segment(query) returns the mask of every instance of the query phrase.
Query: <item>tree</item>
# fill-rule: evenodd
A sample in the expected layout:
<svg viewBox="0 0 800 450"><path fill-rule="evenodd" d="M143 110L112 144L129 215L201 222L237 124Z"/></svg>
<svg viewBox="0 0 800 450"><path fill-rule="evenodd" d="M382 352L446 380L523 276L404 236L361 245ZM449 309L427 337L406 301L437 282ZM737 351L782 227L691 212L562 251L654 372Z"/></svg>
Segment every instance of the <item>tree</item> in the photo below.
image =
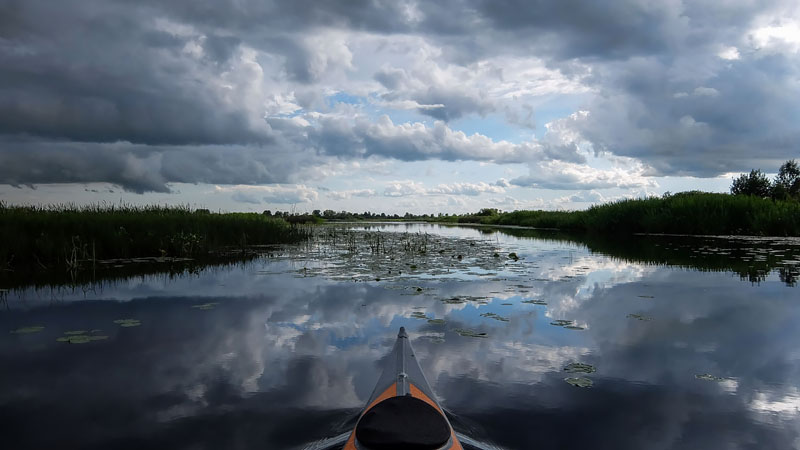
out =
<svg viewBox="0 0 800 450"><path fill-rule="evenodd" d="M272 216L272 212L269 210L264 210L263 213L263 215L268 216Z"/></svg>
<svg viewBox="0 0 800 450"><path fill-rule="evenodd" d="M800 196L800 165L793 159L784 163L780 168L774 182L772 192L772 197L776 199L796 198Z"/></svg>
<svg viewBox="0 0 800 450"><path fill-rule="evenodd" d="M749 195L761 197L769 197L771 193L771 183L764 173L759 170L751 170L748 175L743 174L734 180L731 187L731 193L734 195Z"/></svg>
<svg viewBox="0 0 800 450"><path fill-rule="evenodd" d="M319 209L315 209L314 211L313 209L312 215L316 217L320 217L321 215L321 211Z"/></svg>

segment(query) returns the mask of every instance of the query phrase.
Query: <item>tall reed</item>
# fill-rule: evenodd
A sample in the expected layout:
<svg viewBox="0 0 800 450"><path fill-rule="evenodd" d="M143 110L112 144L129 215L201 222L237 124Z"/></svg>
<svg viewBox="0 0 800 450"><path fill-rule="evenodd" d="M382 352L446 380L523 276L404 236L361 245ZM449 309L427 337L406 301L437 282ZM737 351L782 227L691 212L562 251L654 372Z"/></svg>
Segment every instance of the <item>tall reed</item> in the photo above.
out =
<svg viewBox="0 0 800 450"><path fill-rule="evenodd" d="M107 205L77 206L73 205L35 206L9 206L0 202L0 266L34 265L48 267L52 265L69 265L81 260L94 260L151 256L172 256L191 257L203 255L228 247L295 242L307 238L308 232L305 228L291 226L283 220L252 213L237 213L217 214L202 210L195 211L187 207Z"/></svg>

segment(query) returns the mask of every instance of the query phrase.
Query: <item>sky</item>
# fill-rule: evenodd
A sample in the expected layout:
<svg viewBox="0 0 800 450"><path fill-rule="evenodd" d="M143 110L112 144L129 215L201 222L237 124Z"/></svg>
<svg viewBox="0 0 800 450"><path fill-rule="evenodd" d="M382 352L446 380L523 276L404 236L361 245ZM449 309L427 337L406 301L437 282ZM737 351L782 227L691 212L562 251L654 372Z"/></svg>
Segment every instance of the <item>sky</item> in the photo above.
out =
<svg viewBox="0 0 800 450"><path fill-rule="evenodd" d="M573 210L608 201L690 190L727 192L735 175L756 168L773 175L784 161L800 157L800 6L796 0L623 0L603 3L595 0L287 1L241 0L150 1L96 0L54 2L47 0L0 0L0 199L8 204L170 204L224 211L309 211L323 209L393 213L465 213L483 208Z"/></svg>

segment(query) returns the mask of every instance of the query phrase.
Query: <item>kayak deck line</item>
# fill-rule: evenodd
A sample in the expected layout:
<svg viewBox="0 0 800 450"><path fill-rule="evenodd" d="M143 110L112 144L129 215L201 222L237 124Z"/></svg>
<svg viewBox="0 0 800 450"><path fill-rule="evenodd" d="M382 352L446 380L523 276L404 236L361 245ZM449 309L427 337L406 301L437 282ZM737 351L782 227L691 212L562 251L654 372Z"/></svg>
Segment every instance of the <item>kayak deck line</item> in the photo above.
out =
<svg viewBox="0 0 800 450"><path fill-rule="evenodd" d="M342 450L464 450L443 410L437 401L419 365L404 327L401 327L391 355L384 364L383 372L356 424Z"/></svg>

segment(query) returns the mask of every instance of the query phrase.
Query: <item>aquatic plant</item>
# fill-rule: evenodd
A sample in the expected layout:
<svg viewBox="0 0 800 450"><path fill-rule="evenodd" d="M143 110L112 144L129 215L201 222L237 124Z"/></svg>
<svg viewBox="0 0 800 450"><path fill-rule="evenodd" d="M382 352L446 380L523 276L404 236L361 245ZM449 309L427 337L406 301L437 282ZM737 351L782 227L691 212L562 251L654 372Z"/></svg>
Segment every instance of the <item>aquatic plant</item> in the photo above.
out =
<svg viewBox="0 0 800 450"><path fill-rule="evenodd" d="M573 362L564 367L563 370L569 373L593 373L597 370L595 367L589 364L581 363L577 362Z"/></svg>
<svg viewBox="0 0 800 450"><path fill-rule="evenodd" d="M658 197L651 197L643 199L627 199L594 206L584 211L517 211L484 216L478 215L465 215L457 218L457 223L468 223L523 226L611 234L652 233L741 235L800 236L800 202L765 199L753 196L698 192L694 191Z"/></svg>
<svg viewBox="0 0 800 450"><path fill-rule="evenodd" d="M46 327L39 325L34 325L36 326L31 326L21 327L11 331L10 333L13 334L25 334L36 333L42 331Z"/></svg>
<svg viewBox="0 0 800 450"><path fill-rule="evenodd" d="M582 388L588 388L594 385L591 379L583 377L569 377L564 379L565 382L574 386Z"/></svg>
<svg viewBox="0 0 800 450"><path fill-rule="evenodd" d="M570 320L558 319L551 322L550 323L551 325L563 327L570 326L574 326L576 321L572 320Z"/></svg>
<svg viewBox="0 0 800 450"><path fill-rule="evenodd" d="M219 214L196 211L186 207L114 205L105 204L79 207L74 205L30 206L9 206L0 202L0 236L14 236L0 244L0 263L14 270L22 268L77 270L83 265L96 263L101 260L143 257L196 257L231 248L243 248L250 245L257 245L296 242L308 238L310 234L307 228L290 225L283 220L253 213L237 213Z"/></svg>
<svg viewBox="0 0 800 450"><path fill-rule="evenodd" d="M468 337L483 338L487 338L488 334L484 332L479 332L472 330L468 329L457 328L452 330L461 336Z"/></svg>
<svg viewBox="0 0 800 450"><path fill-rule="evenodd" d="M704 374L696 374L695 377L697 379L707 381L724 381L727 379L725 378L706 373L702 373Z"/></svg>
<svg viewBox="0 0 800 450"><path fill-rule="evenodd" d="M219 303L214 302L210 302L208 303L193 305L192 304L192 308L202 310L211 310L215 308L218 304Z"/></svg>
<svg viewBox="0 0 800 450"><path fill-rule="evenodd" d="M133 319L127 318L129 319L118 319L113 321L113 323L120 325L122 327L136 327L141 325L141 321L137 319Z"/></svg>

